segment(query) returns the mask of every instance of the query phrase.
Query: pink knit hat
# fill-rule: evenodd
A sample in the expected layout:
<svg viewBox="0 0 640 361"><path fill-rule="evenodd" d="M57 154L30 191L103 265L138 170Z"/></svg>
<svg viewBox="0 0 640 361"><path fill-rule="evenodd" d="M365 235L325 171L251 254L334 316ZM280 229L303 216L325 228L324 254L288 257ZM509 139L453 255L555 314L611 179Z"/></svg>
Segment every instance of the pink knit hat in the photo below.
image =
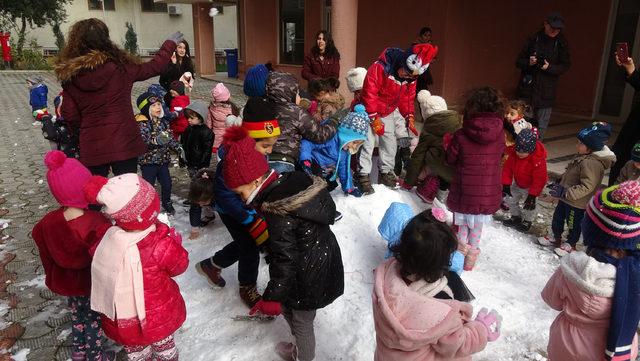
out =
<svg viewBox="0 0 640 361"><path fill-rule="evenodd" d="M229 100L230 98L230 93L227 87L222 83L219 83L212 89L211 94L212 98L217 102L224 102Z"/></svg>
<svg viewBox="0 0 640 361"><path fill-rule="evenodd" d="M83 208L88 208L88 203L83 194L83 187L89 180L91 176L91 172L77 160L73 158L68 158L62 151L54 150L49 152L45 155L44 162L48 169L47 175L47 181L51 192L57 201L61 206Z"/></svg>
<svg viewBox="0 0 640 361"><path fill-rule="evenodd" d="M108 179L100 176L93 176L85 186L84 191L87 200L93 203L102 204L105 206L103 212L109 215L115 222L120 227L126 230L143 230L155 223L160 209L160 200L154 188L141 177L134 173L128 173Z"/></svg>

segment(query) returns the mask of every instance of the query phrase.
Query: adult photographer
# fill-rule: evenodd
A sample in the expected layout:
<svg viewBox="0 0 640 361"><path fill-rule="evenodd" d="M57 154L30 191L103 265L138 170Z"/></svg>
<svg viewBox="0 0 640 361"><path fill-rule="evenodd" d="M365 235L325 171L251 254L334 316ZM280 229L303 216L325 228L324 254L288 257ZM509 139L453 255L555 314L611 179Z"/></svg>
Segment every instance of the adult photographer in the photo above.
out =
<svg viewBox="0 0 640 361"><path fill-rule="evenodd" d="M556 96L556 89L559 76L568 70L571 64L568 43L562 32L565 26L563 17L558 13L551 13L543 23L543 28L530 37L518 55L516 65L522 72L517 91L518 97L526 100L532 105L539 132L540 138L542 138L547 128Z"/></svg>

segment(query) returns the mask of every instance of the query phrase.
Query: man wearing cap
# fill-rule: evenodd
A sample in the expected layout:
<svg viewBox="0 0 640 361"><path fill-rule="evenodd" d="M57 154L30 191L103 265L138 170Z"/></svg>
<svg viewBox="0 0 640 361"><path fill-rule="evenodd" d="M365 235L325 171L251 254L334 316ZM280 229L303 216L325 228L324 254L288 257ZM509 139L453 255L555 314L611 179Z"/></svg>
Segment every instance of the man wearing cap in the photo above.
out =
<svg viewBox="0 0 640 361"><path fill-rule="evenodd" d="M568 43L562 32L565 26L563 17L558 13L554 12L547 17L543 24L543 28L529 38L519 54L515 65L520 69L522 73L517 92L519 97L529 101L534 111L534 115L536 119L540 138L542 138L547 128L556 96L556 89L559 76L568 70L571 64Z"/></svg>

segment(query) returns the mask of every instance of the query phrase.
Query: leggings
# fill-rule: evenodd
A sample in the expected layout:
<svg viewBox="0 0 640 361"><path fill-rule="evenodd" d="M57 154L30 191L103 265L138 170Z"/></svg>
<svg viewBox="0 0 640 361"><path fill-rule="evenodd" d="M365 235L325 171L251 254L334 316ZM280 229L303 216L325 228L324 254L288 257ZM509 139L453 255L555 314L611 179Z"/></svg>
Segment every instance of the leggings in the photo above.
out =
<svg viewBox="0 0 640 361"><path fill-rule="evenodd" d="M469 228L466 224L458 226L457 234L459 242L463 244L469 244L472 249L478 249L482 233L483 226L483 222L475 222L474 228Z"/></svg>
<svg viewBox="0 0 640 361"><path fill-rule="evenodd" d="M129 361L178 361L178 351L173 338L173 334L166 338L150 345L132 346L125 346L124 348Z"/></svg>
<svg viewBox="0 0 640 361"><path fill-rule="evenodd" d="M90 298L87 296L73 296L68 298L68 305L71 311L72 327L72 340L73 352L78 353L84 353L87 360L100 360L102 357L102 340L103 332L101 328L100 314L91 310L90 305Z"/></svg>

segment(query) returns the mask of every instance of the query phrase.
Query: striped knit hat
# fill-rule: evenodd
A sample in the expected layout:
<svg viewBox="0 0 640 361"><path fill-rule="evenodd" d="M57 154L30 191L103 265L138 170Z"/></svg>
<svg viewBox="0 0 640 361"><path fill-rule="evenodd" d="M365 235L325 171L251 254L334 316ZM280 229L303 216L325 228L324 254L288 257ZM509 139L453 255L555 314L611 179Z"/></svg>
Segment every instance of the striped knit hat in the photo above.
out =
<svg viewBox="0 0 640 361"><path fill-rule="evenodd" d="M244 108L242 126L248 133L251 138L258 139L280 136L281 132L275 111L270 103L266 99L259 97L250 97Z"/></svg>

